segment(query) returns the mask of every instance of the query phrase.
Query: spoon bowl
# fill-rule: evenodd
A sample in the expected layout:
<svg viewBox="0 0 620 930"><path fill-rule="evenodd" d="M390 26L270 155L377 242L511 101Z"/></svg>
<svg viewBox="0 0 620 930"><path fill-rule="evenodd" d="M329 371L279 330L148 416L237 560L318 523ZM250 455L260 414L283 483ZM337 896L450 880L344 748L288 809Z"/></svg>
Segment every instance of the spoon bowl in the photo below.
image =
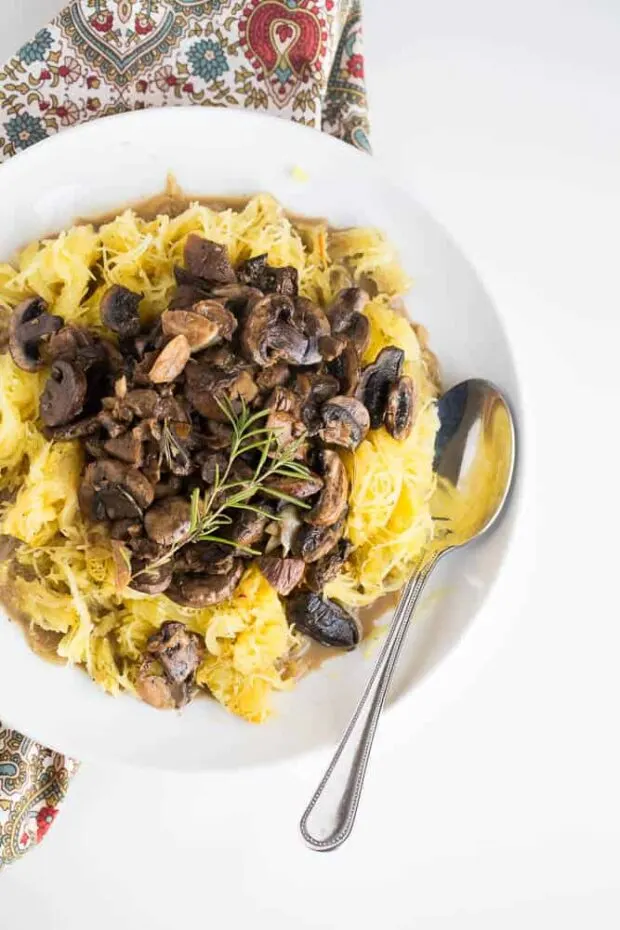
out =
<svg viewBox="0 0 620 930"><path fill-rule="evenodd" d="M516 457L516 437L514 421L507 401L496 386L482 379L470 379L454 386L438 402L439 427L435 444L434 470L437 477L436 487L431 503L431 511L436 528L433 540L427 548L414 574L404 587L386 640L363 695L335 754L300 822L302 836L309 847L320 852L337 848L348 838L353 827L372 745L387 693L417 601L434 567L443 556L476 540L491 531L504 511L513 481Z"/></svg>

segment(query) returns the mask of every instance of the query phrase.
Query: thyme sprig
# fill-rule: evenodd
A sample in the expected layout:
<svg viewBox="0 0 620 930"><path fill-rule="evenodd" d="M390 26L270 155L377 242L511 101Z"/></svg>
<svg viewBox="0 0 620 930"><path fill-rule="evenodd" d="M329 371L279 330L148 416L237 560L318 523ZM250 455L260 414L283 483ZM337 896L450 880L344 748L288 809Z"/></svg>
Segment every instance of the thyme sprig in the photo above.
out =
<svg viewBox="0 0 620 930"><path fill-rule="evenodd" d="M233 433L226 467L221 470L216 466L214 483L203 495L199 488L194 489L191 498L190 526L186 534L167 549L165 553L151 563L139 573L152 573L169 562L176 552L189 543L208 541L228 546L251 555L260 555L260 552L226 538L222 532L233 523L238 512L249 511L277 521L279 517L250 502L257 494L283 501L307 510L311 505L268 485L270 479L279 478L306 479L311 475L308 467L295 458L305 439L304 435L283 446L278 441L278 429L265 427L264 422L270 410L251 412L243 401L239 413L227 401L218 401L232 428ZM234 476L234 466L238 459L250 452L256 452L256 463L251 478L241 479Z"/></svg>

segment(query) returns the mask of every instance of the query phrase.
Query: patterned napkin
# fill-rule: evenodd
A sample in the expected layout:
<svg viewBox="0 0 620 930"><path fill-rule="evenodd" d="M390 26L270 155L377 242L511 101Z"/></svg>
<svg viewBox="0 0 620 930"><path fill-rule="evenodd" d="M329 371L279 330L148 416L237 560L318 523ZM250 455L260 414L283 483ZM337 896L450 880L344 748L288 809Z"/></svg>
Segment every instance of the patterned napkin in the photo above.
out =
<svg viewBox="0 0 620 930"><path fill-rule="evenodd" d="M74 0L0 69L0 162L72 124L132 109L165 105L213 105L251 108L324 130L366 151L369 147L359 0ZM0 725L0 869L40 842L56 816L78 764Z"/></svg>

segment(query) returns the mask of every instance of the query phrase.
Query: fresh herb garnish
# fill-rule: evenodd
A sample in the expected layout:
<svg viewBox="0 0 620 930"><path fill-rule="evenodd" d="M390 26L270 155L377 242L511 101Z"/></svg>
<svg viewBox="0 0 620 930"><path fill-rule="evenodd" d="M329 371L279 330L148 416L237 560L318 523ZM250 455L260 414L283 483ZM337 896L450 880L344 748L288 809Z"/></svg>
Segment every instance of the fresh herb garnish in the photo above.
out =
<svg viewBox="0 0 620 930"><path fill-rule="evenodd" d="M233 430L227 465L222 471L216 466L214 484L202 495L198 487L192 492L190 525L187 533L138 574L151 573L169 562L176 552L189 543L200 542L212 542L228 546L251 555L261 555L259 551L249 548L223 536L221 531L233 523L235 515L241 511L250 511L277 521L279 517L249 502L258 494L295 504L299 508L308 509L311 505L267 485L270 479L279 478L306 479L311 476L308 467L295 458L305 439L305 435L281 447L278 441L278 430L264 426L264 419L269 416L270 410L251 412L243 402L238 414L227 400L218 402ZM243 480L235 478L233 466L237 460L248 452L256 452L257 460L252 476ZM163 435L171 434L165 423Z"/></svg>

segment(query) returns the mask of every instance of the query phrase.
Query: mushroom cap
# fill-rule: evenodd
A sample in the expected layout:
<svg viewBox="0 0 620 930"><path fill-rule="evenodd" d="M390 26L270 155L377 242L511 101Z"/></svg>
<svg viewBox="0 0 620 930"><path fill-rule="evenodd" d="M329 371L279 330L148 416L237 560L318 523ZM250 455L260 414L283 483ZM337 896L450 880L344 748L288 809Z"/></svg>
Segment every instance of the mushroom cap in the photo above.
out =
<svg viewBox="0 0 620 930"><path fill-rule="evenodd" d="M320 431L320 436L326 444L333 444L351 450L356 449L368 433L370 426L370 418L367 410L363 403L355 398L343 396L336 396L324 404L321 410L321 416L323 425Z"/></svg>
<svg viewBox="0 0 620 930"><path fill-rule="evenodd" d="M167 547L174 545L186 536L190 528L191 516L191 507L189 501L179 496L164 498L153 504L145 514L144 522L147 535L152 540L162 546Z"/></svg>
<svg viewBox="0 0 620 930"><path fill-rule="evenodd" d="M414 383L409 376L401 376L391 387L388 396L385 415L385 425L388 432L396 439L401 441L407 438L411 433L414 421L416 400Z"/></svg>
<svg viewBox="0 0 620 930"><path fill-rule="evenodd" d="M225 247L195 233L188 235L184 250L184 256L186 268L189 273L199 279L217 284L225 284L235 282L236 276Z"/></svg>
<svg viewBox="0 0 620 930"><path fill-rule="evenodd" d="M383 424L390 389L400 376L404 360L404 354L403 350L394 346L390 346L381 350L373 363L364 369L355 396L364 403L370 415L370 424L372 429L377 429Z"/></svg>
<svg viewBox="0 0 620 930"><path fill-rule="evenodd" d="M339 521L347 509L349 489L349 481L346 469L337 451L326 449L321 454L323 469L324 486L317 502L311 511L305 515L305 521L314 526L331 526Z"/></svg>
<svg viewBox="0 0 620 930"><path fill-rule="evenodd" d="M356 619L340 605L313 592L302 592L286 601L287 620L301 631L323 645L348 649L353 649L360 641L360 629Z"/></svg>
<svg viewBox="0 0 620 930"><path fill-rule="evenodd" d="M50 375L47 381L40 400L40 413L42 421L47 427L56 427L66 425L78 416L84 407L88 386L86 375L82 369L68 361L58 359L53 363Z"/></svg>
<svg viewBox="0 0 620 930"><path fill-rule="evenodd" d="M40 354L40 345L44 339L59 331L64 326L64 321L60 316L52 315L47 312L47 304L42 298L35 296L22 301L14 310L11 320L9 332L9 351L14 362L20 369L31 372L42 369L45 365L45 361Z"/></svg>
<svg viewBox="0 0 620 930"><path fill-rule="evenodd" d="M294 588L300 584L303 578L306 566L302 559L290 558L280 558L276 556L264 555L258 560L258 567L271 586L282 596L288 596Z"/></svg>
<svg viewBox="0 0 620 930"><path fill-rule="evenodd" d="M168 592L168 596L178 604L194 608L202 608L214 605L226 600L233 594L241 579L244 569L243 563L239 561L228 575L185 574L175 575L173 584Z"/></svg>
<svg viewBox="0 0 620 930"><path fill-rule="evenodd" d="M137 336L140 331L140 318L138 310L139 304L142 298L142 294L134 292L120 285L113 285L107 290L102 299L100 307L101 318L105 326L122 337L129 338Z"/></svg>

